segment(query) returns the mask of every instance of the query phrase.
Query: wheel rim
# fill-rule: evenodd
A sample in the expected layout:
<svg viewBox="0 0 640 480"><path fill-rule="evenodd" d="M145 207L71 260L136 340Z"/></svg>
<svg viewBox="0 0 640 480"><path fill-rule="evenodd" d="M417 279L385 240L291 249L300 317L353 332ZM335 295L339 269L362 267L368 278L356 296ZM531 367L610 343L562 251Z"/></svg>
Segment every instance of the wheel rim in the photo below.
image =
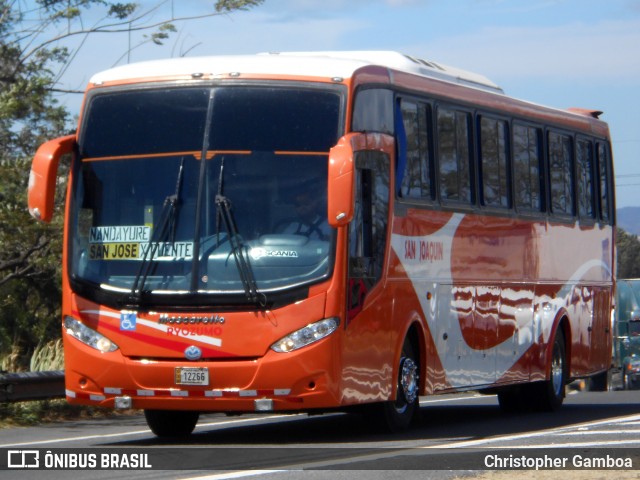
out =
<svg viewBox="0 0 640 480"><path fill-rule="evenodd" d="M560 347L556 344L553 351L553 356L551 368L551 378L553 390L556 396L560 396L562 391L563 385L563 381L564 369L563 360Z"/></svg>
<svg viewBox="0 0 640 480"><path fill-rule="evenodd" d="M417 364L410 358L406 357L402 359L400 377L400 388L406 404L412 404L416 399L418 395L419 373Z"/></svg>

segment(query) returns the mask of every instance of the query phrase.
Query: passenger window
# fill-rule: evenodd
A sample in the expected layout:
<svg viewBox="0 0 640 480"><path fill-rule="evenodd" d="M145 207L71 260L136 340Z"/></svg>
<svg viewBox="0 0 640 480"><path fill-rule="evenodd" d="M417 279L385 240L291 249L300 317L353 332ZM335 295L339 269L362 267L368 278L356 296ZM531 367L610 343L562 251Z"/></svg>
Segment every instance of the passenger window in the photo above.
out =
<svg viewBox="0 0 640 480"><path fill-rule="evenodd" d="M553 214L563 216L570 216L574 214L573 190L573 167L572 140L569 136L553 132L549 132L549 162L550 180L551 210Z"/></svg>
<svg viewBox="0 0 640 480"><path fill-rule="evenodd" d="M427 199L433 199L433 189L431 183L431 166L427 117L429 105L403 100L401 104L401 112L404 130L406 149L406 162L404 172L401 172L400 196L404 198Z"/></svg>
<svg viewBox="0 0 640 480"><path fill-rule="evenodd" d="M437 115L438 160L440 193L443 202L447 203L451 202L471 204L472 200L470 161L471 157L470 144L470 115L465 112L439 107Z"/></svg>
<svg viewBox="0 0 640 480"><path fill-rule="evenodd" d="M489 118L481 116L480 123L481 185L482 189L482 204L486 206L504 208L510 208L510 200L508 170L508 129L506 121Z"/></svg>
<svg viewBox="0 0 640 480"><path fill-rule="evenodd" d="M609 170L610 157L608 147L605 143L598 143L597 151L598 155L599 190L599 203L600 217L604 222L609 223L611 218L610 213L611 205L610 201L611 195L609 177L610 168Z"/></svg>
<svg viewBox="0 0 640 480"><path fill-rule="evenodd" d="M514 194L514 201L516 208L520 211L540 212L542 208L541 179L541 144L542 134L540 128L514 124L513 129Z"/></svg>
<svg viewBox="0 0 640 480"><path fill-rule="evenodd" d="M594 162L593 147L591 141L581 139L577 141L577 147L576 156L577 164L578 210L580 218L585 219L595 219L594 196Z"/></svg>

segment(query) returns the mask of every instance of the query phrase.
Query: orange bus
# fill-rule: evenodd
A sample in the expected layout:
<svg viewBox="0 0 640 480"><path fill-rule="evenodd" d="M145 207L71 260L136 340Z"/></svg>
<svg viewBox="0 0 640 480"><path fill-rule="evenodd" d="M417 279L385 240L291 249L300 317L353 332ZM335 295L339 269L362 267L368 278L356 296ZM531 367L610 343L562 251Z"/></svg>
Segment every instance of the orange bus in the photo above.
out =
<svg viewBox="0 0 640 480"><path fill-rule="evenodd" d="M51 219L59 159L66 153L72 156L65 214L62 329L65 352L66 397L70 403L144 410L149 427L158 436L189 435L202 412L319 412L329 410L364 410L392 432L408 427L419 406L419 396L473 390L496 394L503 410L558 409L563 401L565 384L576 377L605 378L612 357L610 323L614 285L614 209L612 156L608 128L595 111L552 109L514 99L482 76L393 52L301 52L166 60L128 65L97 74L89 82L76 134L44 143L35 155L29 182L29 209L42 222Z"/></svg>

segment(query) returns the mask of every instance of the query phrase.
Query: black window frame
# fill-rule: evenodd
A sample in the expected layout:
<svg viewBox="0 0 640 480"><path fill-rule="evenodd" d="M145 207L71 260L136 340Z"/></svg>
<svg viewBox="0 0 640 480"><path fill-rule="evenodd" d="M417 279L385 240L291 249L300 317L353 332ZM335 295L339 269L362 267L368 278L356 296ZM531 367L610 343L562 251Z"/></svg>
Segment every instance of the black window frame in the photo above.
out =
<svg viewBox="0 0 640 480"><path fill-rule="evenodd" d="M395 187L394 196L399 215L412 205L422 208L431 208L436 210L483 213L483 214L571 224L579 221L583 224L615 225L613 167L611 159L611 147L608 139L582 130L568 128L553 122L542 122L538 119L496 109L475 106L466 102L408 90L394 89L393 110L401 110L402 102L410 102L425 106L427 110L427 133L431 166L431 177L432 195L404 197ZM444 195L441 155L442 147L438 124L439 112L444 111L450 113L462 114L466 117L469 178L469 199L464 201ZM508 180L507 184L508 206L487 205L484 198L482 136L482 118L489 118L498 122L506 128L505 144ZM525 129L528 135L534 137L537 168L537 202L532 206L519 202L516 182L517 152L515 135L518 129ZM578 141L590 142L592 150L593 184L592 188L594 217L580 215L578 176ZM553 169L552 147L553 134L568 139L568 150L566 157L570 164L564 169L570 176L570 180L564 182L565 195L570 205L559 211L553 203ZM602 178L601 168L607 178ZM399 135L394 126L394 135Z"/></svg>

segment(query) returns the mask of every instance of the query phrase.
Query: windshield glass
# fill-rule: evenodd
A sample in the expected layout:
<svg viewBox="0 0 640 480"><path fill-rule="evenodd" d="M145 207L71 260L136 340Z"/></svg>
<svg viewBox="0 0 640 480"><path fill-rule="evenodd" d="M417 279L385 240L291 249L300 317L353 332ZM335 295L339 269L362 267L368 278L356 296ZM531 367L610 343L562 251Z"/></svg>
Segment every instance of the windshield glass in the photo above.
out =
<svg viewBox="0 0 640 480"><path fill-rule="evenodd" d="M127 295L186 293L202 295L233 294L259 290L261 295L322 280L331 273L334 232L326 222L326 188L328 152L341 134L341 96L338 91L307 88L246 86L230 87L142 89L97 94L90 98L79 144L80 155L75 167L69 249L71 276L73 284Z"/></svg>

